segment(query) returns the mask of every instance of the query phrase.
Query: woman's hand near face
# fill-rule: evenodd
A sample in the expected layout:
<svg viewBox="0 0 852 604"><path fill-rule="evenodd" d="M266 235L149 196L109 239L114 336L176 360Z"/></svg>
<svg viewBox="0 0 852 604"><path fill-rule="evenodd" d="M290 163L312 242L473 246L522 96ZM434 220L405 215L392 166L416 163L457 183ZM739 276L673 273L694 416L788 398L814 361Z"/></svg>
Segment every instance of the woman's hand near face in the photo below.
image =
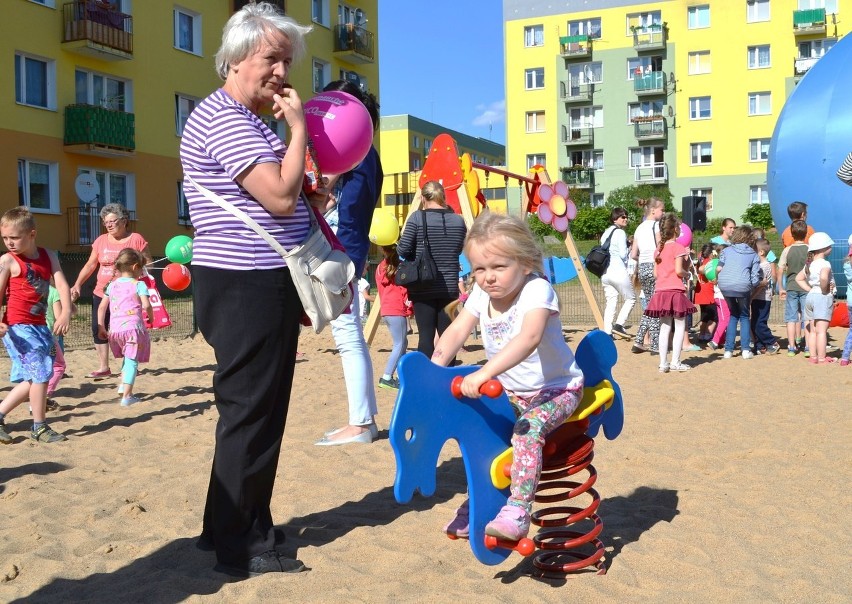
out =
<svg viewBox="0 0 852 604"><path fill-rule="evenodd" d="M294 129L305 129L305 120L302 102L298 94L294 88L288 86L282 89L281 94L277 94L273 96L273 113L275 118L279 120L284 119L292 133Z"/></svg>

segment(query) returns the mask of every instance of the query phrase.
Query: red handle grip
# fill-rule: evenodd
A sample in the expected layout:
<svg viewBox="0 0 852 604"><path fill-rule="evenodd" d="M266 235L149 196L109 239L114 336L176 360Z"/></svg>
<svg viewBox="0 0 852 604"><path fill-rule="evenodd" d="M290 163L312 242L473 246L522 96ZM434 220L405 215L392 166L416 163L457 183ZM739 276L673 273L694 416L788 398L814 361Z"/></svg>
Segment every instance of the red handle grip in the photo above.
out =
<svg viewBox="0 0 852 604"><path fill-rule="evenodd" d="M503 392L503 388L499 381L493 379L485 382L479 389L480 393L490 398L498 398ZM458 398L462 398L461 385L463 380L463 376L455 376L451 382L451 391L454 397Z"/></svg>

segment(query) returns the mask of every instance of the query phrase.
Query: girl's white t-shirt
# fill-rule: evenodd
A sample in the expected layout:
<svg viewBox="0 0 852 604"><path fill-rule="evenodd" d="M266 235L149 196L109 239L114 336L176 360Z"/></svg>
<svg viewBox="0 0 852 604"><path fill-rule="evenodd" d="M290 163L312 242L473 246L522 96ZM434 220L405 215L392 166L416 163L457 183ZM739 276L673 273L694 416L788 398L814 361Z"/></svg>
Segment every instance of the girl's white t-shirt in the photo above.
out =
<svg viewBox="0 0 852 604"><path fill-rule="evenodd" d="M528 310L543 308L550 310L550 314L537 349L522 362L496 377L507 391L522 396L530 396L546 388L568 389L582 387L583 375L576 362L572 351L565 341L559 316L559 303L556 293L548 282L543 278L531 276L508 311L495 318L489 316L490 297L476 284L463 307L479 319L486 355L489 360L500 351L512 339L520 333L524 316Z"/></svg>
<svg viewBox="0 0 852 604"><path fill-rule="evenodd" d="M650 263L654 262L654 255L657 249L657 245L659 234L659 229L658 222L649 219L642 222L636 229L634 233L634 240L637 246L638 252L638 263Z"/></svg>
<svg viewBox="0 0 852 604"><path fill-rule="evenodd" d="M808 283L812 288L816 288L821 294L820 283L820 274L823 268L827 268L831 269L831 265L825 258L819 258L812 261L809 268ZM831 275L830 273L829 279L831 279Z"/></svg>

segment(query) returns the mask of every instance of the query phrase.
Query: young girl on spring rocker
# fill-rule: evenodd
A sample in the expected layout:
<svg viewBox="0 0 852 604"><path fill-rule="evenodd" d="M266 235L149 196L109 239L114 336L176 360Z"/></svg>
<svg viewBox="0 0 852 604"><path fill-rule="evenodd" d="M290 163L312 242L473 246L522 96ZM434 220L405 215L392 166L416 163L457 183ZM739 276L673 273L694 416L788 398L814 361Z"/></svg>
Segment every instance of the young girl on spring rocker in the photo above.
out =
<svg viewBox="0 0 852 604"><path fill-rule="evenodd" d="M804 314L806 343L811 354L810 363L833 363L836 359L826 356L827 332L833 310L834 297L832 291L833 276L831 265L826 258L831 252L834 242L827 233L818 232L811 235L808 241L808 261L796 277L796 281L803 290L807 292Z"/></svg>
<svg viewBox="0 0 852 604"><path fill-rule="evenodd" d="M488 361L479 369L463 378L461 393L468 398L480 398L480 387L495 377L507 392L518 416L511 441L514 448L509 499L496 518L486 525L485 533L503 540L517 541L527 536L530 526L530 514L541 472L544 438L568 419L577 407L583 392L583 375L563 337L557 296L549 282L542 277L542 255L527 225L518 218L483 212L473 224L467 236L464 251L470 262L475 285L459 314L440 338L432 358L433 362L445 366L453 359L475 326L479 324ZM458 509L456 517L444 529L449 535L465 537L469 534L467 501Z"/></svg>
<svg viewBox="0 0 852 604"><path fill-rule="evenodd" d="M675 213L665 213L660 220L660 239L655 256L655 268L656 288L643 314L652 317L658 317L660 321L659 352L660 358L659 372L663 373L688 371L690 367L682 363L680 357L682 350L686 316L694 313L696 309L685 294L686 288L683 280L690 275L688 255L689 251L677 241L680 223ZM670 335L673 327L671 364L666 362Z"/></svg>
<svg viewBox="0 0 852 604"><path fill-rule="evenodd" d="M107 286L104 297L98 309L99 337L109 340L110 348L116 358L125 357L122 369L122 381L119 387L120 406L130 406L141 400L132 393L139 362L148 362L150 355L150 338L146 326L152 326L153 309L149 300L147 286L139 280L143 273L145 258L137 251L131 248L126 248L120 251L114 262L114 268L120 276ZM107 308L110 312L110 323L108 335L104 324ZM147 314L147 322L143 318L143 309Z"/></svg>

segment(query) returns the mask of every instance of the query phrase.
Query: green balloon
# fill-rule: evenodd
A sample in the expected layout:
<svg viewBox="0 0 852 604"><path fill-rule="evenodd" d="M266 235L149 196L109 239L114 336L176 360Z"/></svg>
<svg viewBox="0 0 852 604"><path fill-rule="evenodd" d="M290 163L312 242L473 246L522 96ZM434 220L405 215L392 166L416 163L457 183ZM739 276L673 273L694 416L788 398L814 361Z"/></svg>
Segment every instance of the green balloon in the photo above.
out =
<svg viewBox="0 0 852 604"><path fill-rule="evenodd" d="M703 269L705 277L710 281L716 280L717 276L717 269L719 260L714 258L707 263Z"/></svg>
<svg viewBox="0 0 852 604"><path fill-rule="evenodd" d="M192 255L193 241L189 236L183 235L179 235L172 238L167 244L165 250L166 257L173 263L184 264L192 260Z"/></svg>

